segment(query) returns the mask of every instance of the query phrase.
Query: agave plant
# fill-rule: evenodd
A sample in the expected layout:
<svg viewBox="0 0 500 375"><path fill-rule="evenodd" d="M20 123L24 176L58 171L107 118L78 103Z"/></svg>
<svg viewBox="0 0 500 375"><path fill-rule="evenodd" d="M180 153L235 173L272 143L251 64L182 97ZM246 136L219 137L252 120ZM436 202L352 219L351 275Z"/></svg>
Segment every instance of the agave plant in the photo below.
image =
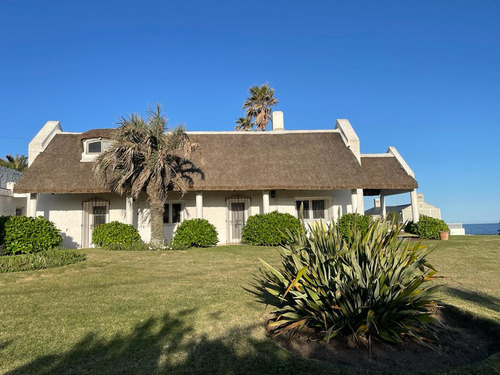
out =
<svg viewBox="0 0 500 375"><path fill-rule="evenodd" d="M436 271L427 261L428 249L420 244L397 240L402 225L372 222L363 236L359 230L350 231L348 238L343 237L339 228L335 223L316 225L294 236L294 243L281 247L282 266L278 269L261 260L264 267L261 271L263 275L262 283L267 291L273 296L274 318L269 324L274 333L295 332L306 327L314 329L319 338L328 341L339 333L363 341L374 337L391 342L400 342L406 336L411 336L422 341L424 332L436 321L429 311L429 307L435 304L435 294L437 287L431 284Z"/></svg>

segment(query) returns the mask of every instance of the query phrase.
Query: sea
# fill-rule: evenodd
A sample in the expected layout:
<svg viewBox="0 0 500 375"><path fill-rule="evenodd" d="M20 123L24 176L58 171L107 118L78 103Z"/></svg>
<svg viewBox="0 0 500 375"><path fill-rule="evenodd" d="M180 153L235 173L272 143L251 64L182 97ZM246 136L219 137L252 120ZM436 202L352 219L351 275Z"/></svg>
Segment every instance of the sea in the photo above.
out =
<svg viewBox="0 0 500 375"><path fill-rule="evenodd" d="M487 224L463 224L463 228L465 229L465 234L468 235L498 235L500 227L500 223L489 223Z"/></svg>

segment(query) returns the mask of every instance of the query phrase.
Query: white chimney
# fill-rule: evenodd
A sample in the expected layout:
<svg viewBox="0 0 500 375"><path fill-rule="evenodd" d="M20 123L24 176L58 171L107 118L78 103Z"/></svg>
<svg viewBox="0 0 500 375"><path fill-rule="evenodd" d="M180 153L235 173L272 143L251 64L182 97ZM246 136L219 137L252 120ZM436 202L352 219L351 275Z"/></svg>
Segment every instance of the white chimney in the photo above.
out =
<svg viewBox="0 0 500 375"><path fill-rule="evenodd" d="M283 112L281 111L273 111L272 114L272 130L275 131L283 131L284 129L284 121Z"/></svg>
<svg viewBox="0 0 500 375"><path fill-rule="evenodd" d="M374 201L374 207L379 207L381 206L380 201L380 199L379 198L375 198Z"/></svg>

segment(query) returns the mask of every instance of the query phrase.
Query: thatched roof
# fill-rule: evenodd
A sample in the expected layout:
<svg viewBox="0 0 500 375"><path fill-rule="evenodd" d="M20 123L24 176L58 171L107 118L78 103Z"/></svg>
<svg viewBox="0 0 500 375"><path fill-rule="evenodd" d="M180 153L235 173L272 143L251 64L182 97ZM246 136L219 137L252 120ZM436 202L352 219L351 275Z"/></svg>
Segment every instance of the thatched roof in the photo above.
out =
<svg viewBox="0 0 500 375"><path fill-rule="evenodd" d="M385 167L378 165L379 159L374 164L370 158L363 158L363 163L374 166L375 170L371 171L361 166L355 156L346 146L339 131L318 131L304 132L297 132L256 133L236 132L190 133L191 139L200 144L204 163L197 157L193 160L203 171L205 179L195 174L192 190L203 190L207 191L226 190L238 191L247 190L325 190L373 187L410 189L416 187L416 181L407 175L395 159L383 158ZM110 139L113 129L97 129L80 134L57 134L46 148L35 160L16 185L15 192L52 193L98 193L107 191L93 177L91 162L80 162L83 149L82 140L101 137Z"/></svg>
<svg viewBox="0 0 500 375"><path fill-rule="evenodd" d="M415 179L409 175L395 157L389 154L385 154L384 156L361 156L361 163L365 179L364 189L385 190L411 190L416 189L418 185Z"/></svg>

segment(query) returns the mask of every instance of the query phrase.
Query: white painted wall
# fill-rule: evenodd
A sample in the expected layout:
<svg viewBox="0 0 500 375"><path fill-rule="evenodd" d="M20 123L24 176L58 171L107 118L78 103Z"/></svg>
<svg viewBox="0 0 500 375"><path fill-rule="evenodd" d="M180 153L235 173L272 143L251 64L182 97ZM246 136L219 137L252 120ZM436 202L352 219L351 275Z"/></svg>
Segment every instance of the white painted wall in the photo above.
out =
<svg viewBox="0 0 500 375"><path fill-rule="evenodd" d="M441 213L440 209L434 206L428 204L424 202L423 203L419 202L417 207L419 216L423 215L431 217L438 219L441 219ZM412 210L411 206L407 207L402 210L402 215L403 221L407 221L409 220L414 221L413 219Z"/></svg>
<svg viewBox="0 0 500 375"><path fill-rule="evenodd" d="M126 197L115 194L38 194L36 216L42 216L51 221L64 233L63 246L70 248L81 247L83 218L82 202L97 198L110 202L109 207L109 221L115 221L126 222ZM219 243L223 244L227 242L228 234L228 216L226 199L238 196L250 199L249 216L255 215L263 212L263 198L262 191L234 192L216 192L204 191L203 196L203 217L213 224L217 229L219 237ZM351 190L342 190L340 191L276 191L275 196L269 199L270 212L275 211L288 213L296 217L295 199L300 198L325 198L329 202L327 219L338 219L339 215L352 211ZM146 242L150 242L151 234L150 226L151 222L149 206L146 194L141 194L134 204L134 214L133 225L137 227L142 239ZM169 193L168 203L182 202L183 208L181 216L183 220L196 218L196 192L190 192L182 197L179 193ZM170 240L178 224L165 224L164 230L166 241Z"/></svg>
<svg viewBox="0 0 500 375"><path fill-rule="evenodd" d="M82 202L86 201L93 198L98 198L110 202L109 209L109 221L115 221L126 222L125 198L115 194L38 194L36 216L42 216L53 222L58 229L63 233L63 247L73 248L82 246L82 231L83 217Z"/></svg>
<svg viewBox="0 0 500 375"><path fill-rule="evenodd" d="M5 189L0 189L0 216L8 216L15 215L16 209L16 203L15 199L10 191Z"/></svg>
<svg viewBox="0 0 500 375"><path fill-rule="evenodd" d="M38 155L45 149L55 135L62 132L62 129L59 121L47 121L46 123L28 145L28 165L30 166Z"/></svg>
<svg viewBox="0 0 500 375"><path fill-rule="evenodd" d="M16 208L22 209L22 213L26 215L27 201L27 194L14 194L12 191L13 185L11 188L9 185L9 189L0 189L0 216L12 216L16 215Z"/></svg>

